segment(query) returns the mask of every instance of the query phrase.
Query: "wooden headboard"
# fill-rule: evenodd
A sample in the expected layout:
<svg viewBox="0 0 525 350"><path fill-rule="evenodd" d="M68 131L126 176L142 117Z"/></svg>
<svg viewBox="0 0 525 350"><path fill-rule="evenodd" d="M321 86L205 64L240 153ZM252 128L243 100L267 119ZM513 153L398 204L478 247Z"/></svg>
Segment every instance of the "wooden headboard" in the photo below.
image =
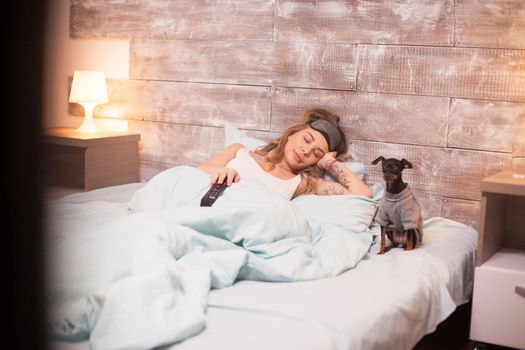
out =
<svg viewBox="0 0 525 350"><path fill-rule="evenodd" d="M460 1L448 0L312 1L253 0L110 2L99 0L86 1L72 0L70 11L70 37L82 39L126 38L130 40L130 80L109 80L110 103L96 107L95 115L110 118L117 108L129 121L130 131L141 133L140 156L142 182L170 166L182 164L197 165L222 148L224 140L222 124L226 120L260 138L273 138L291 122L299 120L304 109L319 106L339 114L350 141L350 152L355 160L366 163L368 183L381 182L379 166L369 164L378 156L406 158L414 163L414 169L405 172L404 177L415 190L424 210L424 217L444 216L475 226L479 217L480 179L509 166L512 137L525 133L525 5L522 0Z"/></svg>

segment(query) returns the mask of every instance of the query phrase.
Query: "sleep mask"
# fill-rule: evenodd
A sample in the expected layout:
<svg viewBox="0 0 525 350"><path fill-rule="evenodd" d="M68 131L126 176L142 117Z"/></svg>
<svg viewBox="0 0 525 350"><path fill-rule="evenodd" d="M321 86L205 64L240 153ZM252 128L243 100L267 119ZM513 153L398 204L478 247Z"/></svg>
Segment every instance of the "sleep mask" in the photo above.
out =
<svg viewBox="0 0 525 350"><path fill-rule="evenodd" d="M323 135L327 142L329 147L329 151L335 151L341 140L341 137L338 129L335 125L328 121L324 119L316 119L308 123L311 128L319 132Z"/></svg>

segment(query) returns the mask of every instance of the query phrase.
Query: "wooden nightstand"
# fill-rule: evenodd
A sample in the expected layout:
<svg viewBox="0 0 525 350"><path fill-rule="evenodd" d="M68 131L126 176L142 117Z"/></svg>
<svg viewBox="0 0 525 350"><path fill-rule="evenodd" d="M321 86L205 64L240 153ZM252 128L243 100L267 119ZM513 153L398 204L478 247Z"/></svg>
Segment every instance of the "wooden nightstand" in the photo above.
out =
<svg viewBox="0 0 525 350"><path fill-rule="evenodd" d="M476 267L475 272L470 338L477 341L522 349L525 349L525 265L525 180L513 178L509 169L483 179L481 183L482 198L481 203L481 215Z"/></svg>
<svg viewBox="0 0 525 350"><path fill-rule="evenodd" d="M52 186L78 187L86 191L98 188L134 182L139 182L138 167L138 142L140 138L140 134L134 134L111 132L102 132L91 134L77 132L71 128L52 128L43 130L44 157L46 176L46 184Z"/></svg>

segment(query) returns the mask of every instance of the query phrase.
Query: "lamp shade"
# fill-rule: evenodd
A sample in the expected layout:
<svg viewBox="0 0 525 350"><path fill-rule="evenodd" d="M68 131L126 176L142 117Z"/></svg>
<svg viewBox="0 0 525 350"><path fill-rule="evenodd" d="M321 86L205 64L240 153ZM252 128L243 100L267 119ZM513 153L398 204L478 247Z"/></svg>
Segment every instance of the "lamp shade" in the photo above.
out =
<svg viewBox="0 0 525 350"><path fill-rule="evenodd" d="M74 74L72 86L69 99L69 102L80 103L91 103L98 104L109 102L104 72L92 71L75 71Z"/></svg>

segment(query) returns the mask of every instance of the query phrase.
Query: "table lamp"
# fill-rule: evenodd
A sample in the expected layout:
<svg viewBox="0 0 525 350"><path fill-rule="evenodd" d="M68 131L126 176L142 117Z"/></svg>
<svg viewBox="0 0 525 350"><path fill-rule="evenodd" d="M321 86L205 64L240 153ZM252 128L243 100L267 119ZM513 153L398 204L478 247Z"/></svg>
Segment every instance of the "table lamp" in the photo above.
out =
<svg viewBox="0 0 525 350"><path fill-rule="evenodd" d="M74 74L69 100L69 102L78 103L83 106L85 113L84 121L75 131L85 133L94 133L100 130L95 123L93 119L93 110L96 105L109 102L105 77L104 72L90 71L75 71Z"/></svg>

